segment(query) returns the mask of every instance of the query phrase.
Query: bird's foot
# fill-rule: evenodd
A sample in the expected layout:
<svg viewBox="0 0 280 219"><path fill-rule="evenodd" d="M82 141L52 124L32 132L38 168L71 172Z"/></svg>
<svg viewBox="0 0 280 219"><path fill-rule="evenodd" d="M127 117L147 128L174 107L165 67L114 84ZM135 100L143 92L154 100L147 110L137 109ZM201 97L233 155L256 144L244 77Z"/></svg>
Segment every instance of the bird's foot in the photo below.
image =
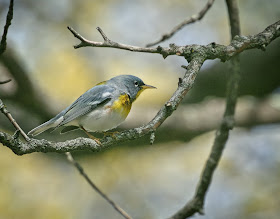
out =
<svg viewBox="0 0 280 219"><path fill-rule="evenodd" d="M88 137L95 141L98 145L101 145L100 139L93 136L94 135L88 134Z"/></svg>
<svg viewBox="0 0 280 219"><path fill-rule="evenodd" d="M81 126L80 128L86 133L88 137L95 141L98 145L101 145L100 139L95 137L92 135L86 130Z"/></svg>

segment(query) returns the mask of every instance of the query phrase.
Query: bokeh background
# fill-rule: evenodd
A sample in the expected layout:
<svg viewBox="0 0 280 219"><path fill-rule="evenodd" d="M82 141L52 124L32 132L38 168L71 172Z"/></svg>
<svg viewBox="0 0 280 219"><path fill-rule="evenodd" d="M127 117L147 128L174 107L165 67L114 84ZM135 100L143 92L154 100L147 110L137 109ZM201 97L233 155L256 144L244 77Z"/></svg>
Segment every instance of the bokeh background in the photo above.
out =
<svg viewBox="0 0 280 219"><path fill-rule="evenodd" d="M0 81L12 77L13 81L0 87L0 96L23 129L27 131L47 120L63 109L96 83L120 74L132 74L141 78L148 84L155 85L159 89L145 91L135 103L129 116L118 130L140 126L149 121L169 98L177 87L178 78L183 76L184 70L179 66L188 64L182 57L169 57L164 60L160 55L135 53L107 48L83 48L74 50L72 46L80 42L65 28L71 26L88 39L96 41L103 41L95 27L100 26L110 39L123 43L142 46L154 41L184 19L201 10L207 0L133 0L83 0L79 1L71 0L27 0L15 1L14 16L8 35L8 48L0 60ZM86 152L77 152L73 154L96 184L116 202L135 218L165 218L172 215L192 197L202 169L213 141L215 132L223 113L225 90L228 74L228 64L215 60L206 62L198 76L195 85L178 109L157 132L155 144L150 146L148 137L120 145L98 153ZM242 78L237 114L237 127L232 131L221 161L206 198L205 209L206 215L196 218L279 218L280 212L280 124L280 95L279 91L280 79L280 40L278 39L268 46L266 52L255 50L243 52L241 56ZM17 157L7 147L0 147L0 218L74 218L121 218L106 201L94 192L63 155L52 153L48 154L36 153ZM227 12L225 2L217 0L202 21L187 26L162 45L167 46L170 42L178 45L215 43L228 44L230 40ZM242 34L247 35L259 33L280 18L280 2L276 0L239 1ZM78 131L63 135L47 132L37 137L56 141L60 141L86 135ZM9 0L0 0L0 27L4 26ZM0 130L11 133L15 130L3 115L0 115Z"/></svg>

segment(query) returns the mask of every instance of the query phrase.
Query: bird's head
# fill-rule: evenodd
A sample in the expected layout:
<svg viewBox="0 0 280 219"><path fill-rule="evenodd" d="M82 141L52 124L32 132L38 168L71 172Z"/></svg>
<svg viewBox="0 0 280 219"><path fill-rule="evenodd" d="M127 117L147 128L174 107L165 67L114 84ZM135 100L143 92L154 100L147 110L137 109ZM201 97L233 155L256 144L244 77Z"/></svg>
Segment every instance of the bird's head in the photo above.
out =
<svg viewBox="0 0 280 219"><path fill-rule="evenodd" d="M129 95L132 102L137 99L137 98L145 89L149 89L156 88L156 87L150 85L146 85L141 79L135 76L131 75L119 75L109 80L107 83L110 83L120 89L124 91Z"/></svg>

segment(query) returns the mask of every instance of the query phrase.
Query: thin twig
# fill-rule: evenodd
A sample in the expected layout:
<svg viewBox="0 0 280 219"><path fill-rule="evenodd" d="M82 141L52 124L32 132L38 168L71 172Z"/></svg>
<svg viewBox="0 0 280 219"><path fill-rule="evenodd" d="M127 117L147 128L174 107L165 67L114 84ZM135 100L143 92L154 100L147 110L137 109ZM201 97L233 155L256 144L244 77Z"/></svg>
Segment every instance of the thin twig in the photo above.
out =
<svg viewBox="0 0 280 219"><path fill-rule="evenodd" d="M6 49L7 39L7 35L9 27L11 24L11 22L13 18L13 9L14 1L12 0L10 0L9 10L8 11L6 19L6 23L4 27L4 30L0 44L0 56Z"/></svg>
<svg viewBox="0 0 280 219"><path fill-rule="evenodd" d="M6 79L8 80L0 81L0 84L5 84L11 81L13 79Z"/></svg>
<svg viewBox="0 0 280 219"><path fill-rule="evenodd" d="M231 38L233 39L236 35L240 35L241 30L240 29L240 22L239 17L238 2L235 0L226 0L227 7L228 11L229 20L231 29Z"/></svg>
<svg viewBox="0 0 280 219"><path fill-rule="evenodd" d="M240 73L240 64L239 57L237 56L231 60L230 78L227 87L227 94L226 107L223 118L222 123L216 133L216 136L209 156L207 160L204 168L194 196L192 200L187 203L183 208L174 214L171 218L174 219L181 219L189 217L196 213L204 214L203 208L206 194L211 183L214 172L220 160L227 141L228 140L229 132L234 126L234 117L235 111L238 95L238 89L241 76ZM232 36L232 38L236 35L240 35L240 26L238 10L237 4L236 0L226 0L229 13L229 17Z"/></svg>
<svg viewBox="0 0 280 219"><path fill-rule="evenodd" d="M18 130L27 142L31 140L30 139L21 128L17 123L13 117L12 116L10 112L9 112L4 104L0 98L0 111L8 118L15 128L17 130Z"/></svg>
<svg viewBox="0 0 280 219"><path fill-rule="evenodd" d="M213 4L215 0L208 0L208 1L201 11L198 13L193 15L176 26L168 33L163 34L161 38L158 40L152 43L147 44L146 47L150 47L158 44L171 38L171 37L185 26L189 24L193 23L202 19L207 12L211 7Z"/></svg>
<svg viewBox="0 0 280 219"><path fill-rule="evenodd" d="M97 29L103 38L105 42L110 42L109 38L108 38L100 27L95 28Z"/></svg>
<svg viewBox="0 0 280 219"><path fill-rule="evenodd" d="M4 27L4 30L0 44L0 55L1 55L5 52L7 43L7 38L8 30L11 24L11 22L13 18L13 11L14 1L12 0L10 0L10 3L8 11L6 18L6 23ZM19 131L26 141L29 141L30 139L21 128L17 123L5 106L1 99L0 100L0 110L10 121L12 123L16 130L15 137L17 137L17 134ZM10 79L0 82L0 84L4 84L9 82L12 80Z"/></svg>
<svg viewBox="0 0 280 219"><path fill-rule="evenodd" d="M87 46L98 47L108 47L121 49L138 52L157 53L158 53L156 49L138 47L136 46L127 45L119 43L109 40L109 39L105 34L100 27L97 27L97 29L103 38L104 40L104 42L98 42L87 40L71 27L69 26L67 27L75 37L81 41L80 44L74 46L75 49L83 47L89 47Z"/></svg>
<svg viewBox="0 0 280 219"><path fill-rule="evenodd" d="M113 201L104 193L97 187L84 171L84 170L80 164L76 161L74 159L71 153L69 152L67 152L65 153L69 162L74 165L79 172L85 179L94 190L101 196L119 213L125 218L128 219L132 219L124 210Z"/></svg>

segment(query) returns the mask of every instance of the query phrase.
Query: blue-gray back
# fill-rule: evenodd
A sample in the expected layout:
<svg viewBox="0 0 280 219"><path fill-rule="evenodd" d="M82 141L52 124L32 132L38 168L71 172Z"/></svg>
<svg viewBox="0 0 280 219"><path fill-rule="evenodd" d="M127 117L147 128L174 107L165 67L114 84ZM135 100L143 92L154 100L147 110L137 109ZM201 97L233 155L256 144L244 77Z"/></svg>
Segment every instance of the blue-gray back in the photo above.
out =
<svg viewBox="0 0 280 219"><path fill-rule="evenodd" d="M64 117L63 121L56 127L62 126L84 115L88 113L99 106L106 104L106 103L112 99L112 96L113 92L117 89L108 86L106 85L99 85L94 87L87 91L82 95L74 102L67 108L57 115L54 119L56 118L57 119L62 116Z"/></svg>

